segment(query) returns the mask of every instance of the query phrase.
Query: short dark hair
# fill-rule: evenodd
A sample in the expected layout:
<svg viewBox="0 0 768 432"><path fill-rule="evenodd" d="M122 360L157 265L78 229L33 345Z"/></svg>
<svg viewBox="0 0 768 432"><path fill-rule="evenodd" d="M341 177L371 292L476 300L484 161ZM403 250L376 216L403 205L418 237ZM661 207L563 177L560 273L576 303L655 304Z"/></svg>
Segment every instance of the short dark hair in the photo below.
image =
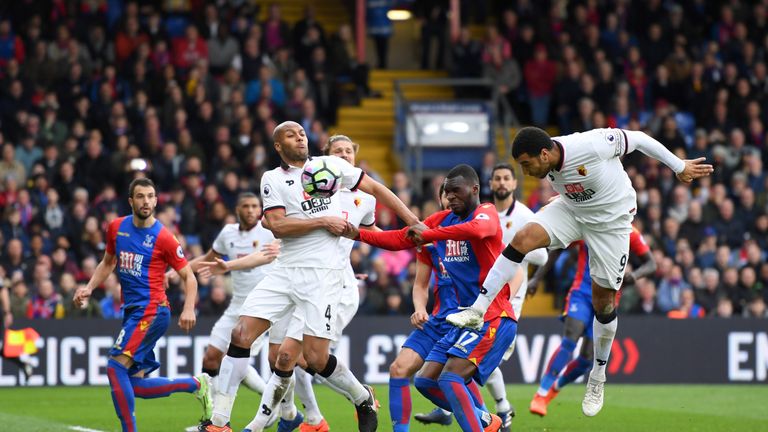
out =
<svg viewBox="0 0 768 432"><path fill-rule="evenodd" d="M472 181L472 184L479 184L479 178L475 170L470 166L466 164L457 165L449 171L446 177L448 179L459 177L459 176L464 177L465 180Z"/></svg>
<svg viewBox="0 0 768 432"><path fill-rule="evenodd" d="M129 186L129 198L133 198L134 191L137 186L150 187L157 193L157 189L154 183L151 179L147 178L139 178L132 180Z"/></svg>
<svg viewBox="0 0 768 432"><path fill-rule="evenodd" d="M517 132L512 144L512 156L516 159L525 154L534 157L539 155L543 149L551 150L553 147L552 138L543 130L536 127L524 127Z"/></svg>
<svg viewBox="0 0 768 432"><path fill-rule="evenodd" d="M237 205L239 205L242 201L246 199L253 198L258 199L261 204L261 200L259 196L252 192L242 192L238 194L237 199Z"/></svg>
<svg viewBox="0 0 768 432"><path fill-rule="evenodd" d="M516 174L514 168L508 163L498 163L493 167L491 175L493 176L497 170L509 170L511 173L513 178L516 178Z"/></svg>

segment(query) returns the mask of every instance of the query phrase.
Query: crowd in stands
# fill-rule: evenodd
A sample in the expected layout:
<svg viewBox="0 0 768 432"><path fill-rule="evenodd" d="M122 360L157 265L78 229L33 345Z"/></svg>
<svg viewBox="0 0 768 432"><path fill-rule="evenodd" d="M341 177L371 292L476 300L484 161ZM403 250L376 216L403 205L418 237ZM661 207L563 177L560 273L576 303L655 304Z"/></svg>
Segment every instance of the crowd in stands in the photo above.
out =
<svg viewBox="0 0 768 432"><path fill-rule="evenodd" d="M249 2L220 2L192 7L194 1L168 2L163 9L128 0L122 8L110 8L107 0L70 2L10 2L0 16L0 279L9 289L15 318L119 317L119 281L111 276L86 310L71 308L72 292L91 277L105 250L104 231L109 220L128 213L127 184L137 176L151 176L160 190L157 218L178 236L189 258L207 251L223 224L234 222L234 204L239 191L257 191L261 174L279 163L270 140L274 126L287 118L300 122L308 133L312 153L319 153L337 114L340 84L353 83L358 96L368 94L366 65L355 64L351 27L346 25L330 36L308 7L306 18L292 26L281 19L279 6L271 5L264 22ZM519 0L493 3L485 38L477 41L465 27L458 40L443 43L448 72L458 77L487 76L495 80L523 123L557 127L562 134L598 127L617 127L647 131L682 157L705 157L716 165L715 174L688 187L675 181L672 171L641 155L633 154L623 160L638 192L637 226L651 245L659 268L654 276L625 289L620 307L629 314L668 314L675 317L726 316L767 316L768 284L768 147L768 7L763 4L700 2ZM357 273L368 275L361 283L361 314L410 314L413 252L383 252L360 244L350 257ZM219 315L227 305L230 279L200 277L200 315ZM389 187L422 217L437 210L434 194L439 176L422 198L415 195L406 174L396 173ZM438 31L447 11L440 1L425 12L423 38L447 42L448 33ZM562 295L573 267L572 256L564 253L547 284ZM553 191L545 183L523 199L534 211L546 203ZM177 280L170 277L168 295L176 312L184 299ZM394 214L381 210L376 224L385 229L399 226ZM495 162L492 154L478 170L482 177ZM422 67L430 68L430 56L422 57Z"/></svg>

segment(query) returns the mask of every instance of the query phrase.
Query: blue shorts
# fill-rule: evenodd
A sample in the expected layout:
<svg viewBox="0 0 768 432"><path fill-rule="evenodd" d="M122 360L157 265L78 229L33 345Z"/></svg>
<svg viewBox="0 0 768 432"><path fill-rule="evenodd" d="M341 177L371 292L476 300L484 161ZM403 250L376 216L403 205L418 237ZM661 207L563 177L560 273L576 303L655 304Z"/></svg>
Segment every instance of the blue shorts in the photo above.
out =
<svg viewBox="0 0 768 432"><path fill-rule="evenodd" d="M147 375L155 370L161 365L155 360L154 349L156 343L165 333L169 326L170 318L170 310L167 304L160 305L151 304L146 306L132 306L125 309L123 319L122 328L113 346L109 352L110 356L115 357L122 354L132 358L134 363L129 370L130 376L142 371Z"/></svg>
<svg viewBox="0 0 768 432"><path fill-rule="evenodd" d="M506 317L498 317L490 321L486 321L481 331L455 327L443 338L435 344L425 360L445 364L449 356L467 359L477 366L473 379L483 386L491 373L499 366L505 352L515 338L517 328L517 324L513 319Z"/></svg>
<svg viewBox="0 0 768 432"><path fill-rule="evenodd" d="M594 314L594 307L593 309L591 294L587 294L580 290L574 290L568 294L563 312L560 319L564 321L566 316L573 318L584 323L585 327L583 336L592 339L593 337L593 329L592 329Z"/></svg>
<svg viewBox="0 0 768 432"><path fill-rule="evenodd" d="M441 319L439 320L432 317L423 324L423 329L415 329L407 338L402 347L411 349L417 353L422 359L426 359L428 355L438 341L442 339L450 330L454 328L452 325Z"/></svg>

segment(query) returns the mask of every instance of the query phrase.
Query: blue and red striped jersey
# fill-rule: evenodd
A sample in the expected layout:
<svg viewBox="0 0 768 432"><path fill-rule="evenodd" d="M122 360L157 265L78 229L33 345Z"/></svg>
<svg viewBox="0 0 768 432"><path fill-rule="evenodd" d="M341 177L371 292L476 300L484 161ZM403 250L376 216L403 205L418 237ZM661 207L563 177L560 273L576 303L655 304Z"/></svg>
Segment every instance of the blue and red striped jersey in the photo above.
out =
<svg viewBox="0 0 768 432"><path fill-rule="evenodd" d="M125 307L168 303L164 286L164 275L169 265L177 271L188 265L181 246L172 233L157 220L153 226L146 228L138 228L133 223L133 216L128 216L115 219L108 225L106 252L116 256L117 261L116 268L121 285L121 297Z"/></svg>

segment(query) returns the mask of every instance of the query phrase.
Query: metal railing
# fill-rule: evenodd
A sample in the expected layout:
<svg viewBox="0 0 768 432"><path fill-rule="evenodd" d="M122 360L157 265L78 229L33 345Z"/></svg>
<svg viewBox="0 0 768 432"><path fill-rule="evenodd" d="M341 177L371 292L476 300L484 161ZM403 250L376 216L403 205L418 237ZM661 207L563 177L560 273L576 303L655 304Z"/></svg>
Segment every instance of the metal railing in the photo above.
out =
<svg viewBox="0 0 768 432"><path fill-rule="evenodd" d="M395 115L400 114L404 108L407 121L415 122L416 117L412 115L411 104L415 102L424 103L436 103L445 102L445 100L430 100L426 99L410 100L404 94L403 87L412 85L429 86L451 87L455 90L463 88L472 88L490 90L491 98L484 101L491 103L491 111L493 115L493 125L494 131L491 135L492 145L496 148L496 132L501 128L504 144L504 151L507 155L511 154L511 145L510 128L520 124L507 98L502 95L494 81L487 78L408 78L394 80ZM416 142L406 142L405 150L402 155L401 166L405 167L405 172L412 181L415 192L421 196L424 176L423 163L423 146L421 141L418 137ZM407 124L396 121L395 142L402 136L407 140L406 128ZM414 124L416 131L421 130L418 124ZM461 101L461 98L455 98L451 101Z"/></svg>

